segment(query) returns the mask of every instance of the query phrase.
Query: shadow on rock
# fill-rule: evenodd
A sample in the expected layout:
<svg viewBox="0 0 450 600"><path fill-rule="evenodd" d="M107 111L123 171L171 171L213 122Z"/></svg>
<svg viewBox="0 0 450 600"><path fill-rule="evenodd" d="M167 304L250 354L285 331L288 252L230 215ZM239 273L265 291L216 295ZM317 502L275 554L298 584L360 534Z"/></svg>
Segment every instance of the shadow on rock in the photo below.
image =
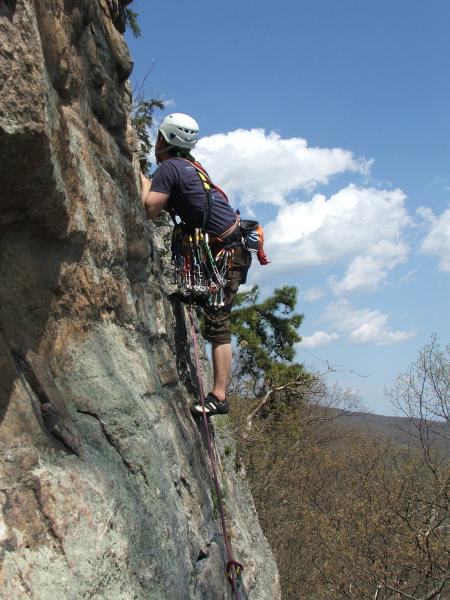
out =
<svg viewBox="0 0 450 600"><path fill-rule="evenodd" d="M18 223L0 228L0 280L4 283L0 288L0 371L2 375L0 386L0 418L1 438L5 441L10 438L19 441L24 434L25 438L33 432L45 442L62 449L78 454L78 445L75 434L70 433L70 421L61 392L57 388L45 359L38 356L44 352L41 348L50 342L52 313L58 293L58 284L62 263L79 260L80 251L72 247L68 248L66 242L54 239L35 229L31 223Z"/></svg>
<svg viewBox="0 0 450 600"><path fill-rule="evenodd" d="M0 0L0 17L6 17L11 21L15 13L17 0Z"/></svg>

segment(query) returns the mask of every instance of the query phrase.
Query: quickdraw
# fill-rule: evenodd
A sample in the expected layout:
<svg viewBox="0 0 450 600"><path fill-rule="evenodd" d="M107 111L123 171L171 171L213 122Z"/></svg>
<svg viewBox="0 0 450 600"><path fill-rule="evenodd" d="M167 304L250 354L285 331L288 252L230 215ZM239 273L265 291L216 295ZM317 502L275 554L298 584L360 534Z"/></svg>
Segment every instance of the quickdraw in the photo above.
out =
<svg viewBox="0 0 450 600"><path fill-rule="evenodd" d="M231 585L233 584L233 578L235 577L236 584L238 589L239 589L242 583L242 572L244 568L242 564L235 560L231 559L226 563L225 568L225 573L226 577Z"/></svg>
<svg viewBox="0 0 450 600"><path fill-rule="evenodd" d="M176 283L181 294L194 302L200 298L204 304L214 307L221 307L225 306L224 289L226 284L227 272L232 265L234 249L221 249L214 257L212 254L207 233L200 229L188 232L183 224L175 224L172 236L172 264L174 268Z"/></svg>
<svg viewBox="0 0 450 600"><path fill-rule="evenodd" d="M239 217L222 235L210 240L206 231L214 198L210 190L216 189L228 201L226 194L212 182L208 174L199 163L185 159L194 167L205 191L206 196L202 227L190 231L185 224L176 222L174 213L172 217L174 227L172 238L172 263L175 273L175 278L179 293L188 301L216 308L225 306L224 288L226 284L228 270L232 267L234 248L222 248L213 256L211 251L210 242L214 244L221 242L239 226Z"/></svg>

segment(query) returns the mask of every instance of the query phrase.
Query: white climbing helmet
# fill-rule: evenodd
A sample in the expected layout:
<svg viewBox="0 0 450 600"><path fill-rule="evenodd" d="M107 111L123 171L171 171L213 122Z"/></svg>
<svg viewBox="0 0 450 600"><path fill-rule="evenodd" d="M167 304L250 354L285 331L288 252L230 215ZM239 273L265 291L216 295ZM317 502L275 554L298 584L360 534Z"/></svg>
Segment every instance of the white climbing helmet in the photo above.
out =
<svg viewBox="0 0 450 600"><path fill-rule="evenodd" d="M181 113L172 113L165 117L159 126L159 130L166 141L169 145L182 148L191 149L194 147L198 140L199 127L196 121L188 115Z"/></svg>

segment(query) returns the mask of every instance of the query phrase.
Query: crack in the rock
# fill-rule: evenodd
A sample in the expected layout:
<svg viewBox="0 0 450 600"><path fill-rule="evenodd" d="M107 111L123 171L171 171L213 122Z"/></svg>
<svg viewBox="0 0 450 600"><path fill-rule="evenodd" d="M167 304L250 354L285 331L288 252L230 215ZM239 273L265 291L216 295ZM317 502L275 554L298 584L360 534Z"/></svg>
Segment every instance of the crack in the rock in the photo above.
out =
<svg viewBox="0 0 450 600"><path fill-rule="evenodd" d="M201 548L197 557L196 562L197 563L209 557L209 554L202 549Z"/></svg>
<svg viewBox="0 0 450 600"><path fill-rule="evenodd" d="M48 531L56 546L60 551L67 561L67 557L64 549L63 542L61 538L58 534L52 521L45 512L44 507L42 503L41 496L41 488L39 480L36 480L34 485L31 488L33 494L36 500L37 506L42 519Z"/></svg>
<svg viewBox="0 0 450 600"><path fill-rule="evenodd" d="M64 448L69 454L73 454L80 457L80 450L74 445L72 445L62 431L58 421L58 417L46 393L36 381L34 377L30 375L30 370L27 364L19 357L15 354L14 358L19 376L30 399L32 407L42 427L50 437L55 438ZM38 400L40 407L40 412L37 407L35 399L33 397L32 392Z"/></svg>
<svg viewBox="0 0 450 600"><path fill-rule="evenodd" d="M141 467L140 465L139 470L147 486L149 487L149 482L144 470L142 466Z"/></svg>
<svg viewBox="0 0 450 600"><path fill-rule="evenodd" d="M31 588L27 581L25 579L22 571L19 571L18 575L19 577L20 582L22 585L25 591L30 599L33 598L33 593Z"/></svg>
<svg viewBox="0 0 450 600"><path fill-rule="evenodd" d="M191 485L185 477L181 476L180 480L183 485L191 497L193 496Z"/></svg>
<svg viewBox="0 0 450 600"><path fill-rule="evenodd" d="M116 443L114 438L107 430L105 424L101 418L95 413L91 411L77 409L77 413L92 417L99 423L102 432L109 445L114 449L119 456L121 460L124 465L131 473L136 474L136 470L130 462L122 456L121 452ZM148 486L148 481L146 476L143 471L140 465L139 470Z"/></svg>

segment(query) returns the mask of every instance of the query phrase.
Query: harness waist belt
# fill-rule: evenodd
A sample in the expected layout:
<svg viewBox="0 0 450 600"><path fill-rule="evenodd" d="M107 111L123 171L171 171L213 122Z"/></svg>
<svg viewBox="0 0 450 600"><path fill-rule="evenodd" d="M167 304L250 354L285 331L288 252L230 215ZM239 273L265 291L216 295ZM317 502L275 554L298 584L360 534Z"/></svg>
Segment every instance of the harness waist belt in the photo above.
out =
<svg viewBox="0 0 450 600"><path fill-rule="evenodd" d="M209 236L210 243L223 242L238 229L240 222L240 218L238 214L236 220L228 229L227 229L218 236L212 237L214 236Z"/></svg>

